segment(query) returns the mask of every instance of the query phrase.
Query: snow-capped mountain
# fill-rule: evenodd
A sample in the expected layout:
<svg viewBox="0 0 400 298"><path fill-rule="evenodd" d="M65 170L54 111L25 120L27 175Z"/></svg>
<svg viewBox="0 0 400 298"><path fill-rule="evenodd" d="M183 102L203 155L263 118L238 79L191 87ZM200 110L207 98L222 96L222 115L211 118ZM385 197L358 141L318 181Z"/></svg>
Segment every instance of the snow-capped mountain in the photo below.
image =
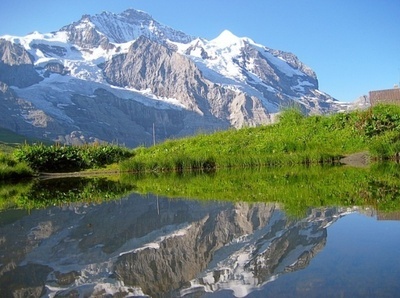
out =
<svg viewBox="0 0 400 298"><path fill-rule="evenodd" d="M120 14L116 14L108 12L104 12L98 15L91 16L86 14L77 22L75 22L60 29L61 32L66 32L70 43L85 47L92 48L101 45L107 46L111 41L114 44L120 44L132 41L143 35L152 40L159 42L164 42L168 40L181 43L185 43L189 42L194 38L184 33L161 24L154 20L151 16L144 12L132 9L128 9Z"/></svg>
<svg viewBox="0 0 400 298"><path fill-rule="evenodd" d="M153 125L155 129L157 142L166 138L189 135L200 131L211 131L233 127L252 126L271 123L282 107L297 105L308 113L330 113L342 109L340 103L319 89L316 74L293 54L268 48L245 37L241 38L226 30L213 40L190 36L159 23L143 12L130 9L119 14L105 12L93 16L85 15L80 20L51 33L43 34L35 32L23 37L0 36L0 110L1 116L0 125L21 134L68 143L80 143L96 141L112 141L134 146L152 143Z"/></svg>

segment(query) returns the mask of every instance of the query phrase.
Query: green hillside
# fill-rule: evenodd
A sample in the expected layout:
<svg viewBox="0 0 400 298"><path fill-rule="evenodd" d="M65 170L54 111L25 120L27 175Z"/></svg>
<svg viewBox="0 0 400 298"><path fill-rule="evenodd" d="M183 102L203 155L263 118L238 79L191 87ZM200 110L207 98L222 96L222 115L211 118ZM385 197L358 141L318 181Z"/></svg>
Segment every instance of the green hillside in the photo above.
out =
<svg viewBox="0 0 400 298"><path fill-rule="evenodd" d="M41 140L33 138L30 138L16 133L8 129L0 127L0 151L8 153L13 151L18 145L26 143L30 143L29 144L38 142L42 143L46 143L50 144L50 142L45 140Z"/></svg>
<svg viewBox="0 0 400 298"><path fill-rule="evenodd" d="M175 171L240 167L275 166L302 164L306 165L315 164L331 164L337 162L346 155L367 151L375 159L385 160L400 155L400 106L380 105L365 111L357 111L349 113L340 113L328 116L319 115L307 117L302 115L300 111L293 109L283 112L277 124L236 130L232 129L211 134L204 134L177 140L170 140L149 148L139 148L134 151L135 156L127 161L122 162L121 167L122 171L142 172Z"/></svg>

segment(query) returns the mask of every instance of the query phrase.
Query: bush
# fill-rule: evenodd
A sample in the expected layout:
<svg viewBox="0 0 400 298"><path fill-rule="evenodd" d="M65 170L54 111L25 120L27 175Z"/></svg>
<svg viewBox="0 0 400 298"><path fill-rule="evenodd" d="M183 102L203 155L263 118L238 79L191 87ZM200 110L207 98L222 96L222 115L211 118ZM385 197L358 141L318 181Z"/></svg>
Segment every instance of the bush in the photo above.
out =
<svg viewBox="0 0 400 298"><path fill-rule="evenodd" d="M132 152L127 149L114 145L105 144L107 145L90 145L78 146L56 145L48 146L41 144L28 145L26 144L14 151L14 155L18 161L26 161L35 171L60 172L76 171L80 170L94 168L98 168L121 160L132 156Z"/></svg>
<svg viewBox="0 0 400 298"><path fill-rule="evenodd" d="M400 107L392 105L379 105L369 110L369 112L364 113L357 125L362 129L367 137L371 137L381 135L387 132L392 131L396 131L400 132Z"/></svg>
<svg viewBox="0 0 400 298"><path fill-rule="evenodd" d="M387 160L399 155L400 151L400 131L390 131L382 135L376 136L372 139L369 147L371 155L376 158L382 160Z"/></svg>

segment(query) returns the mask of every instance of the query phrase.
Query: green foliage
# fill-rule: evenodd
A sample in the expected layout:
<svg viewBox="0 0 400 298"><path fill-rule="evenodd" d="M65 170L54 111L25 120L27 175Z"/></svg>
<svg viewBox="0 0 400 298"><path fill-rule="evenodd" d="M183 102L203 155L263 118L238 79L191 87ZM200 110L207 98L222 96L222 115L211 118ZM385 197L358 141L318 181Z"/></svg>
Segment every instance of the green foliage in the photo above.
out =
<svg viewBox="0 0 400 298"><path fill-rule="evenodd" d="M7 154L11 153L15 150L16 146L16 145L0 142L0 152L7 153Z"/></svg>
<svg viewBox="0 0 400 298"><path fill-rule="evenodd" d="M114 145L99 145L99 144L79 146L55 145L48 146L43 144L36 144L32 145L26 144L14 151L14 155L17 160L27 162L35 171L50 172L66 172L94 168L98 168L121 160L132 156L132 152L125 148Z"/></svg>
<svg viewBox="0 0 400 298"><path fill-rule="evenodd" d="M0 181L0 211L18 207L16 201L20 196L27 193L32 188L33 180L26 181L22 182L21 181L17 182L8 180L9 181Z"/></svg>
<svg viewBox="0 0 400 298"><path fill-rule="evenodd" d="M400 132L400 106L392 105L377 105L377 106L365 113L363 115L357 124L364 132L367 137L371 137L381 135L385 133L395 131Z"/></svg>
<svg viewBox="0 0 400 298"><path fill-rule="evenodd" d="M204 134L177 140L170 140L149 148L139 148L135 150L135 157L121 163L121 170L126 171L173 171L183 169L195 170L203 167L206 160L213 160L210 164L215 168L275 166L302 164L331 164L336 163L345 155L358 152L371 150L374 158L387 158L397 154L399 148L398 133L400 125L400 107L392 106L378 106L366 111L357 111L349 113L339 113L327 116L314 116L306 117L299 110L291 109L285 110L280 116L280 120L277 124L236 130L221 131L208 135ZM389 149L385 149L387 144L391 144Z"/></svg>
<svg viewBox="0 0 400 298"><path fill-rule="evenodd" d="M399 158L400 150L400 106L390 105L378 105L362 115L356 124L369 140L369 150L372 157L381 160L386 160L394 158Z"/></svg>
<svg viewBox="0 0 400 298"><path fill-rule="evenodd" d="M284 126L291 125L289 126L294 126L300 124L306 116L301 112L301 110L297 108L287 108L289 109L284 109L279 116L279 121L280 125Z"/></svg>
<svg viewBox="0 0 400 298"><path fill-rule="evenodd" d="M18 162L9 154L7 154L0 152L0 180L16 178L30 177L34 174L33 173L32 169L24 162Z"/></svg>
<svg viewBox="0 0 400 298"><path fill-rule="evenodd" d="M294 216L304 216L307 210L314 207L347 206L373 207L377 210L387 212L400 210L400 164L393 163L389 164L374 164L369 168L357 168L337 166L302 166L243 169L227 169L204 173L204 171L158 173L134 175L125 174L118 180L102 178L78 178L39 180L34 180L24 183L0 184L0 210L20 208L28 210L53 206L62 206L74 203L97 203L120 198L134 191L145 194L151 193L172 198L188 198L208 200L219 200L235 202L272 202L281 204L288 213Z"/></svg>
<svg viewBox="0 0 400 298"><path fill-rule="evenodd" d="M374 136L371 140L369 148L370 154L378 159L383 160L388 160L392 158L398 157L400 153L400 131L389 131L384 134L380 135Z"/></svg>
<svg viewBox="0 0 400 298"><path fill-rule="evenodd" d="M400 211L400 163L377 163L372 166L371 173L368 177L365 187L361 193L361 197L366 201L371 203L374 208L380 211L387 212Z"/></svg>

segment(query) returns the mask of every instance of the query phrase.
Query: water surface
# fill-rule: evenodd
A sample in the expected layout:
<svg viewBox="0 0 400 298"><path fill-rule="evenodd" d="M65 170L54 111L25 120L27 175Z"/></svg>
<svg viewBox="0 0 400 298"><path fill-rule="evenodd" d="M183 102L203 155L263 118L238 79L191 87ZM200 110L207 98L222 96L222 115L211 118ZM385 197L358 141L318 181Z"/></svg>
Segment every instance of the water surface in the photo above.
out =
<svg viewBox="0 0 400 298"><path fill-rule="evenodd" d="M399 165L395 164L359 169L342 167L257 169L225 172L119 177L108 177L36 180L25 183L0 186L0 286L0 297L262 297L393 297L400 293L400 214L400 188Z"/></svg>
<svg viewBox="0 0 400 298"><path fill-rule="evenodd" d="M95 204L71 204L67 206L34 210L14 221L3 224L0 228L0 285L2 298L30 293L37 297L104 295L167 297L256 297L296 296L313 297L396 296L400 290L400 221L378 220L374 210L368 208L328 207L311 209L301 218L288 217L279 205L274 203L258 203L202 201L164 198L159 196L131 194L119 200Z"/></svg>

